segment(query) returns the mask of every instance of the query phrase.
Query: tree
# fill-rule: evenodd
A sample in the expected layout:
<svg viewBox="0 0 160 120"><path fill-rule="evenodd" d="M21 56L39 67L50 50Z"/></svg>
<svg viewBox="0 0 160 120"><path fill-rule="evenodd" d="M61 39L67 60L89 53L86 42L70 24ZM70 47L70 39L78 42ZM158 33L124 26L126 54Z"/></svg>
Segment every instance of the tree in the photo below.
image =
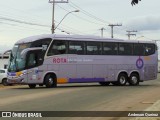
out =
<svg viewBox="0 0 160 120"><path fill-rule="evenodd" d="M132 0L131 2L132 6L138 4L138 1L142 1L140 0Z"/></svg>

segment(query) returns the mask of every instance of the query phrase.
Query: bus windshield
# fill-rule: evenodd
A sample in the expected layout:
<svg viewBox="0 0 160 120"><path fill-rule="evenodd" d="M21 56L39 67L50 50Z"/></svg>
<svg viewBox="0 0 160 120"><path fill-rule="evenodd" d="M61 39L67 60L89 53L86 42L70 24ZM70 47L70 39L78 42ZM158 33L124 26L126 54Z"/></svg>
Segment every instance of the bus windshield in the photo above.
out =
<svg viewBox="0 0 160 120"><path fill-rule="evenodd" d="M24 69L25 67L26 60L25 59L21 59L21 55L20 55L22 51L23 50L30 47L32 45L29 43L22 43L24 44L19 44L14 46L11 52L10 57L8 69L9 72L17 72Z"/></svg>

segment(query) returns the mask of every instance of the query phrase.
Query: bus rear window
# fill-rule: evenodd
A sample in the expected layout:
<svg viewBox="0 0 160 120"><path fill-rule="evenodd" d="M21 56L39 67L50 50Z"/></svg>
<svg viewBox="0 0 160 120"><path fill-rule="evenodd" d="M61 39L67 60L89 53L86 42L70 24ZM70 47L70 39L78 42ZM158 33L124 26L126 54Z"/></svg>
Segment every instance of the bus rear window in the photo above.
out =
<svg viewBox="0 0 160 120"><path fill-rule="evenodd" d="M151 55L155 53L155 45L153 44L146 44L145 49L145 55Z"/></svg>
<svg viewBox="0 0 160 120"><path fill-rule="evenodd" d="M135 55L146 56L151 55L155 53L155 45L153 44L145 43L147 44L138 43L136 44L134 44L134 52L133 50L134 54Z"/></svg>

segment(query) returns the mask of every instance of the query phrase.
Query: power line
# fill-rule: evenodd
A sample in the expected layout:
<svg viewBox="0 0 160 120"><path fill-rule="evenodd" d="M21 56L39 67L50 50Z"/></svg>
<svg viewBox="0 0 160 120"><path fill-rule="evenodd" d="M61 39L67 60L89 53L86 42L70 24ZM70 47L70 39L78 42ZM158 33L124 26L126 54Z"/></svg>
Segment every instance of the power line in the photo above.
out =
<svg viewBox="0 0 160 120"><path fill-rule="evenodd" d="M0 16L0 20L8 21L17 23L22 24L31 25L32 26L36 26L49 28L51 27L48 25L41 24L29 22L24 21L10 18L6 17L4 17ZM61 31L67 31L65 30L60 28L56 28ZM74 33L72 31L72 34L76 34ZM71 33L71 32L67 32L70 33ZM2 21L2 23L3 23L3 22ZM10 25L11 25L11 24L10 23Z"/></svg>
<svg viewBox="0 0 160 120"><path fill-rule="evenodd" d="M23 17L26 16L27 14L28 16L27 17L29 17L29 18L31 21L33 19L33 22L32 23L35 21L38 22L36 21L41 20L39 18L40 18L43 19L41 18L45 18L32 13L30 13L29 14L29 15L28 14L28 13L28 12L26 12L26 11L15 8L11 7L7 5L8 6L4 5L6 9L7 8L12 9L12 10L17 11L23 13L27 13L22 15L24 16L22 17L15 15L11 14L5 11L0 11L1 12L0 15L1 16L9 18L16 19L16 20L18 19L14 17L16 16L21 18L25 18ZM34 20L33 17L39 17L37 18L39 19L35 19ZM29 16L30 16L30 14L32 14L34 16L30 17ZM48 25L47 25L48 27L50 26ZM59 30L61 31L60 28ZM63 29L62 31L64 31ZM7 11L8 11L8 10L7 9ZM5 13L7 14L4 14ZM22 21L22 20L21 19L21 21ZM56 22L56 21L55 20L55 22ZM58 22L57 21L57 23L58 23ZM28 25L28 24L27 23L27 25ZM69 28L69 27L68 26L68 28ZM71 28L70 27L70 29L71 29ZM75 29L74 30L75 32ZM79 34L79 31L78 32Z"/></svg>
<svg viewBox="0 0 160 120"><path fill-rule="evenodd" d="M110 22L108 22L99 18L94 15L93 15L85 10L81 8L74 3L70 1L71 4L67 4L70 5L72 7L80 9L82 12L83 13L88 16L91 17L91 18L96 20L104 24L110 24Z"/></svg>
<svg viewBox="0 0 160 120"><path fill-rule="evenodd" d="M111 23L107 21L99 18L94 15L93 15L85 10L81 8L77 5L74 3L70 1L70 3L68 5L72 7L77 9L77 8L81 10L82 13L91 18L104 24L104 25L109 24ZM127 28L122 26L122 30L126 30ZM120 29L119 27L118 29ZM111 29L112 29L112 28L111 27ZM112 35L112 37L113 37L113 36Z"/></svg>
<svg viewBox="0 0 160 120"><path fill-rule="evenodd" d="M62 22L62 26L57 28L58 29L69 29L70 32L70 30L76 32L83 34L86 34L78 30L67 25L64 25ZM55 23L58 23L60 22L57 22L55 19ZM67 30L63 30L61 31L65 31ZM75 34L75 33L74 32L74 34Z"/></svg>
<svg viewBox="0 0 160 120"><path fill-rule="evenodd" d="M29 27L23 26L15 24L13 24L5 22L0 22L1 24L10 25L8 26L7 27L12 28L14 27L15 30L16 27L20 28L33 30L42 31L48 31L43 29L38 29L31 27L33 28ZM9 27L9 26L10 26L11 27ZM7 30L8 30L8 29L7 28ZM5 28L6 28L6 27L5 27Z"/></svg>
<svg viewBox="0 0 160 120"><path fill-rule="evenodd" d="M49 25L41 24L37 24L37 22L29 22L25 20L21 20L13 17L16 17L14 16L21 17L13 14L11 14L5 11L0 11L0 19L1 21L5 21L14 22L19 24L32 25L36 26L49 28L50 27ZM81 32L73 28L69 27L65 25L67 28L68 29L70 29L68 30L70 31L66 30L66 28L60 28L62 27L56 28L62 32L63 31L67 31L65 32L74 34L81 33ZM23 14L23 17L20 18L24 18L24 16L25 15L25 16L29 14L28 13L29 12L24 11L19 9L12 8L8 6L4 7L7 8L18 11L19 12L23 13L25 12L26 14ZM3 24L14 26L21 27L19 26L14 24L6 23L3 22ZM33 17L32 17L30 17L30 19L31 21L34 16L35 17L42 18L44 17L37 16L35 13ZM37 21L40 19L36 20L38 19L33 19L33 21ZM76 33L74 33L76 31L78 32ZM33 15L32 12L31 14ZM4 14L5 13L7 14ZM74 32L71 32L72 31Z"/></svg>
<svg viewBox="0 0 160 120"><path fill-rule="evenodd" d="M80 19L89 23L95 24L98 25L103 25L98 23L97 23L84 18L74 14L71 14L74 16ZM70 11L66 9L57 4L58 7L67 12L68 12ZM87 33L80 32L79 33L85 34ZM69 27L69 28L74 29L74 28ZM67 26L68 27L67 25L63 25L63 26ZM75 30L77 31L76 28ZM77 8L76 7L76 9L77 9Z"/></svg>
<svg viewBox="0 0 160 120"><path fill-rule="evenodd" d="M47 25L40 24L28 22L15 19L4 17L0 16L0 19L3 20L10 21L14 22L19 23L30 25L32 25L44 27L50 27Z"/></svg>
<svg viewBox="0 0 160 120"><path fill-rule="evenodd" d="M93 21L87 19L79 16L71 13L72 15L80 19L89 23L95 24L98 25L105 25L103 24L97 23ZM59 5L57 5L57 6L65 11L70 12L68 10L64 8Z"/></svg>
<svg viewBox="0 0 160 120"><path fill-rule="evenodd" d="M80 9L82 13L83 13L89 17L91 17L91 18L96 20L104 24L104 25L109 24L111 23L107 21L99 18L95 16L83 9L78 6L74 3L70 1L71 2L67 5L70 5L72 7ZM122 26L122 30L126 30L128 28L123 26ZM121 29L121 28L117 28L120 29ZM71 3L72 4L70 4L70 3Z"/></svg>
<svg viewBox="0 0 160 120"><path fill-rule="evenodd" d="M9 9L12 9L12 11L15 10L21 13L24 13L22 14L20 14L16 15L18 14L8 13L10 12L7 12L11 10L8 10L4 11L0 10L0 15L3 16L16 19L22 19L22 18L26 20L26 18L30 20L31 21L32 19L32 22L37 22L37 21L42 19L44 17L40 16L36 16L38 15L31 13L25 11L13 8L11 8L9 7ZM38 17L38 19L32 18L34 17ZM8 7L7 5L5 8L8 8ZM31 18L31 14L33 15ZM25 12L27 14L24 14ZM13 12L15 13L15 11ZM41 19L39 19L40 17Z"/></svg>

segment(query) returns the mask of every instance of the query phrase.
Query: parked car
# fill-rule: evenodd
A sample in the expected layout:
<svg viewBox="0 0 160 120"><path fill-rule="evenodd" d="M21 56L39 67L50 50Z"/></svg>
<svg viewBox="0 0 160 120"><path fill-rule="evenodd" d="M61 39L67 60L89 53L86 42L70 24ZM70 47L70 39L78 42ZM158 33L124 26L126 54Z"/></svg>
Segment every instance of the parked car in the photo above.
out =
<svg viewBox="0 0 160 120"><path fill-rule="evenodd" d="M7 69L4 69L0 68L0 83L1 83L5 86L9 85L8 84L7 79Z"/></svg>

